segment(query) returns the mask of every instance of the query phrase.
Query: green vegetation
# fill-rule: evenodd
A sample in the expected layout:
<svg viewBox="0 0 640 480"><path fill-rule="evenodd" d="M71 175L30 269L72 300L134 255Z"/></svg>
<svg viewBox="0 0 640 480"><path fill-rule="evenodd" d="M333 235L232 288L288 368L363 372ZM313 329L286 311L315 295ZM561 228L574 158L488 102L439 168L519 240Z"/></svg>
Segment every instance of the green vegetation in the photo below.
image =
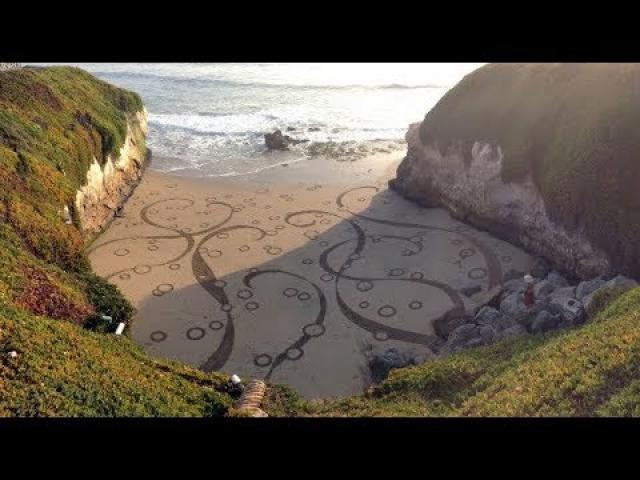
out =
<svg viewBox="0 0 640 480"><path fill-rule="evenodd" d="M127 131L127 116L144 108L138 95L109 85L78 69L62 67L0 72L0 264L0 416L125 416L129 415L200 416L225 414L232 400L225 390L226 376L206 373L171 362L152 360L126 336L105 335L82 327L113 331L117 322L130 320L134 309L115 287L92 273L83 250L85 242L76 222L66 224L62 212L65 206L73 206L76 190L85 182L87 170L94 157L102 162L110 155L120 150ZM99 321L102 315L113 316L110 330Z"/></svg>
<svg viewBox="0 0 640 480"><path fill-rule="evenodd" d="M25 311L0 304L0 416L208 416L224 414L231 404L231 398L225 391L226 377L216 374L206 374L173 362L152 359L128 338L91 332L68 322L35 316ZM17 355L14 359L7 354L14 350Z"/></svg>
<svg viewBox="0 0 640 480"><path fill-rule="evenodd" d="M420 128L422 143L436 143L441 152L453 147L461 148L467 157L475 140L502 146L504 157L502 175L504 181L521 181L529 174L545 200L546 207L552 218L570 229L583 227L586 234L595 244L618 259L617 270L635 276L640 275L640 199L637 193L640 183L640 137L638 130L640 119L640 65L635 64L492 64L481 68L466 77L443 98L426 116Z"/></svg>
<svg viewBox="0 0 640 480"><path fill-rule="evenodd" d="M91 274L88 262L83 252L84 240L76 222L69 225L64 222L63 212L66 206L74 217L73 207L76 190L85 182L87 171L94 158L104 162L107 156L118 152L126 136L127 116L141 110L143 106L139 96L98 80L80 69L64 67L51 68L14 70L0 73L0 249L3 253L0 263L0 302L22 308L34 314L69 320L81 325L93 312L113 316L126 321L132 314L131 306L115 289L111 290Z"/></svg>

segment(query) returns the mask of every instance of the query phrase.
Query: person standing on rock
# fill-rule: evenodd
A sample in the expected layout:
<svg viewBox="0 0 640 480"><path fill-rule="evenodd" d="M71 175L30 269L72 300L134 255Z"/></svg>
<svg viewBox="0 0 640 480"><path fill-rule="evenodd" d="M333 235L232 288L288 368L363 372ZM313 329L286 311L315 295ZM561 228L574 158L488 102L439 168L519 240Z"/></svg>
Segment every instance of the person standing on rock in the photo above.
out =
<svg viewBox="0 0 640 480"><path fill-rule="evenodd" d="M534 280L531 275L527 274L524 278L526 284L526 288L524 294L524 304L527 308L531 308L535 303L534 284Z"/></svg>

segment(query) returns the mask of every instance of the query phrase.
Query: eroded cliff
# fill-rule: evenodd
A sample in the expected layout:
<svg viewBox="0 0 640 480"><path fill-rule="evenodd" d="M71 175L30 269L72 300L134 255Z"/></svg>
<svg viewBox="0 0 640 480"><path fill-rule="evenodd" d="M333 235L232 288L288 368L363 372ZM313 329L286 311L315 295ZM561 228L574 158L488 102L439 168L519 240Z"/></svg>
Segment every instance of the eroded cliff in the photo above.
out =
<svg viewBox="0 0 640 480"><path fill-rule="evenodd" d="M126 200L140 180L147 161L147 150L145 146L145 138L147 131L147 110L127 114L127 132L123 145L118 153L110 155L101 163L95 157L87 172L86 179L86 184L77 191L75 199L75 208L83 231L87 233L93 233L101 230L113 217L115 212Z"/></svg>
<svg viewBox="0 0 640 480"><path fill-rule="evenodd" d="M552 260L558 268L584 278L615 271L638 277L640 273L640 163L637 157L640 141L636 126L640 117L640 101L636 95L640 65L631 64L497 64L486 66L467 76L432 109L421 123L412 125L407 134L408 152L390 185L405 196L428 206L444 206L455 215Z"/></svg>

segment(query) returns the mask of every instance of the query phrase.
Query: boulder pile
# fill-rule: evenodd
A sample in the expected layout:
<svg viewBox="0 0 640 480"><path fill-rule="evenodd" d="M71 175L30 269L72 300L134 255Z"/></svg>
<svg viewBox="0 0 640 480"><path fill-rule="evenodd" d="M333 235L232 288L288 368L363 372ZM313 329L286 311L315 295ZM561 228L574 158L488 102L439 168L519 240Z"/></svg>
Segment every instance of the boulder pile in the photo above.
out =
<svg viewBox="0 0 640 480"><path fill-rule="evenodd" d="M453 353L464 349L491 344L498 340L509 336L542 333L550 330L575 327L591 319L599 310L604 298L609 299L637 286L637 282L621 275L610 277L601 276L573 285L557 271L546 272L543 268L534 273L545 273L544 277L533 277L534 304L527 306L523 300L527 284L523 276L517 276L511 271L504 278L509 278L503 285L500 293L473 315L454 315L455 327L449 331L441 326L435 330L444 340L440 353Z"/></svg>

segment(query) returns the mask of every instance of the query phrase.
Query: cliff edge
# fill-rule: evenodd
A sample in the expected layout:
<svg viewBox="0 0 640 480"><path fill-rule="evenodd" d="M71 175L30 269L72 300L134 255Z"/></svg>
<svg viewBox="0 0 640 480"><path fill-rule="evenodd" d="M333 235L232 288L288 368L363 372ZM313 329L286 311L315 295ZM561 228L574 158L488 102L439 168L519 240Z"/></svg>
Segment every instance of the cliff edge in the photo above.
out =
<svg viewBox="0 0 640 480"><path fill-rule="evenodd" d="M490 64L468 75L442 98L421 123L412 125L407 134L408 152L390 186L405 196L427 206L444 206L454 215L550 259L558 268L582 278L617 272L636 277L640 276L640 184L640 136L636 127L640 122L640 64Z"/></svg>

